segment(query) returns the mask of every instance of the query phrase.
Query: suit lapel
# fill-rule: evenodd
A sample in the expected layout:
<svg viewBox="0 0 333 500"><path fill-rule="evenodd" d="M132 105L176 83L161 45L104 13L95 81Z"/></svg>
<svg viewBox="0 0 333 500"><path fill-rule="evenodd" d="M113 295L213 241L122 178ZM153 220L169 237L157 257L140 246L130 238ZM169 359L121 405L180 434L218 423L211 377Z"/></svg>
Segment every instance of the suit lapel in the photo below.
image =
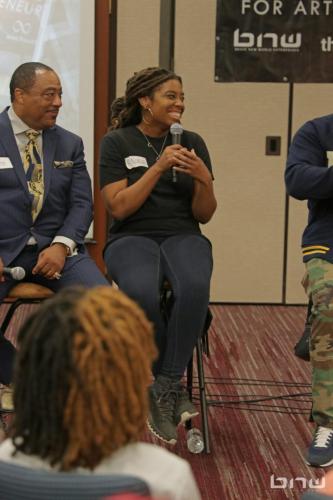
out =
<svg viewBox="0 0 333 500"><path fill-rule="evenodd" d="M44 130L43 135L43 161L44 183L44 200L46 197L50 186L51 176L52 176L53 162L54 161L58 135L57 134L56 127L52 127L54 128Z"/></svg>
<svg viewBox="0 0 333 500"><path fill-rule="evenodd" d="M14 168L14 170L26 193L30 200L30 197L27 183L26 176L23 166L22 160L20 154L13 131L10 121L8 117L7 111L5 109L0 115L0 141L10 160Z"/></svg>
<svg viewBox="0 0 333 500"><path fill-rule="evenodd" d="M27 195L30 201L30 196L27 183L26 175L24 170L22 161L9 118L6 110L0 113L0 141L14 168L14 170L22 185ZM44 185L44 201L46 197L50 186L50 184L58 136L56 126L43 131L43 163Z"/></svg>

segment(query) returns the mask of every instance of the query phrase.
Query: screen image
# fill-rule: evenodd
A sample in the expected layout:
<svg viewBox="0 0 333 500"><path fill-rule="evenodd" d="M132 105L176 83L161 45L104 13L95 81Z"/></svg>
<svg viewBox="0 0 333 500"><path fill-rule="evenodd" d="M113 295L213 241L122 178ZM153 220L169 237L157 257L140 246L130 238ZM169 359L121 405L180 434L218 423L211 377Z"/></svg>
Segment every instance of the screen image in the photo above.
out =
<svg viewBox="0 0 333 500"><path fill-rule="evenodd" d="M67 129L81 136L84 142L87 166L93 182L94 134L94 46L95 4L94 0L0 0L0 111L10 104L9 85L11 76L16 67L25 62L38 61L50 66L56 71L60 78L63 90L63 104L58 117L57 123ZM90 228L87 238L92 238L92 228Z"/></svg>

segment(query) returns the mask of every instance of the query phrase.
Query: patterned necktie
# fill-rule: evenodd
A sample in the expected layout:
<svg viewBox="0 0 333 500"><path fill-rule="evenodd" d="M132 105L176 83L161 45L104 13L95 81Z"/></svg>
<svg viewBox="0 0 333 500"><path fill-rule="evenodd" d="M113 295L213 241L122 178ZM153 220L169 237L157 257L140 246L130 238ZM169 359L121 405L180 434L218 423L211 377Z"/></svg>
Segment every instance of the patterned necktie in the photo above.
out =
<svg viewBox="0 0 333 500"><path fill-rule="evenodd" d="M43 201L44 190L43 167L39 151L37 145L37 138L40 133L30 129L25 132L28 139L24 152L23 159L23 163L25 171L29 190L32 200L32 204L31 213L34 222L41 209Z"/></svg>

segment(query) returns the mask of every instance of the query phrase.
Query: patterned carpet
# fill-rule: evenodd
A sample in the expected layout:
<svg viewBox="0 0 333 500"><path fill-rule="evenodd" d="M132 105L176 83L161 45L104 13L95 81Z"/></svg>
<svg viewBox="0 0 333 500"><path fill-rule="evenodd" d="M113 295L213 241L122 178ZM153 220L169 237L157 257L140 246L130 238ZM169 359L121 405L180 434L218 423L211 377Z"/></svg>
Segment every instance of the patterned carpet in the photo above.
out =
<svg viewBox="0 0 333 500"><path fill-rule="evenodd" d="M293 347L303 330L306 312L306 307L293 307L250 305L212 305L211 309L214 317L209 336L211 355L205 363L205 372L208 385L209 399L215 402L209 409L211 445L211 454L192 455L186 450L184 431L173 451L190 461L204 500L266 500L299 499L302 492L323 476L323 470L310 468L303 462L303 454L311 438L313 425L308 420L311 405L310 398L310 365L293 355ZM146 439L152 441L147 434Z"/></svg>
<svg viewBox="0 0 333 500"><path fill-rule="evenodd" d="M208 385L210 437L211 441L211 453L196 455L189 453L186 446L185 429L180 430L179 439L173 451L190 461L204 500L266 500L298 499L305 489L323 476L323 470L307 467L303 460L303 454L310 440L313 426L308 420L310 408L310 371L309 364L296 358L293 353L293 347L303 330L306 308L297 306L235 305L212 305L211 309L214 317L209 336L211 356L205 360L205 372ZM157 442L147 431L143 439L152 442ZM200 427L199 416L195 425ZM15 332L9 332L9 336L13 338Z"/></svg>

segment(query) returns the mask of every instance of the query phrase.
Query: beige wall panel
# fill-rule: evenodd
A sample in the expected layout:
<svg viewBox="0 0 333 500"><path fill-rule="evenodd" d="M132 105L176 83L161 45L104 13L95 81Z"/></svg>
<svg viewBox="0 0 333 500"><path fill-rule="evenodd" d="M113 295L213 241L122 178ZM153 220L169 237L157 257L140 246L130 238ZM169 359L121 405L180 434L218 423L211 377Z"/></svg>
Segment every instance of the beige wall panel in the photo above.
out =
<svg viewBox="0 0 333 500"><path fill-rule="evenodd" d="M212 0L183 0L176 5L175 69L183 78L187 109L184 116L184 126L201 134L207 143L212 159L215 178L215 189L219 207L213 219L203 230L213 243L215 265L212 284L211 301L280 303L282 299L282 284L285 192L283 176L286 153L286 142L288 107L288 86L282 84L214 83L216 1ZM265 135L282 136L282 156L265 156Z"/></svg>
<svg viewBox="0 0 333 500"><path fill-rule="evenodd" d="M307 302L307 298L301 284L301 280L304 274L304 267L301 254L301 238L307 219L307 211L306 202L301 201L289 198L289 211L288 234L287 266L286 293L286 303L291 304L301 304Z"/></svg>
<svg viewBox="0 0 333 500"><path fill-rule="evenodd" d="M301 256L301 238L307 219L307 206L306 201L300 201L290 198L289 213L288 236L287 272L286 291L286 302L291 304L294 303L303 303L307 301L305 294L300 284L301 279L304 273L304 268ZM333 84L294 84L294 91L293 114L293 135L301 125L308 120L332 112L332 104Z"/></svg>
<svg viewBox="0 0 333 500"><path fill-rule="evenodd" d="M117 96L123 95L126 81L134 72L149 66L158 66L159 54L160 7L160 2L157 0L122 0L118 2L117 27L117 83L116 81Z"/></svg>

